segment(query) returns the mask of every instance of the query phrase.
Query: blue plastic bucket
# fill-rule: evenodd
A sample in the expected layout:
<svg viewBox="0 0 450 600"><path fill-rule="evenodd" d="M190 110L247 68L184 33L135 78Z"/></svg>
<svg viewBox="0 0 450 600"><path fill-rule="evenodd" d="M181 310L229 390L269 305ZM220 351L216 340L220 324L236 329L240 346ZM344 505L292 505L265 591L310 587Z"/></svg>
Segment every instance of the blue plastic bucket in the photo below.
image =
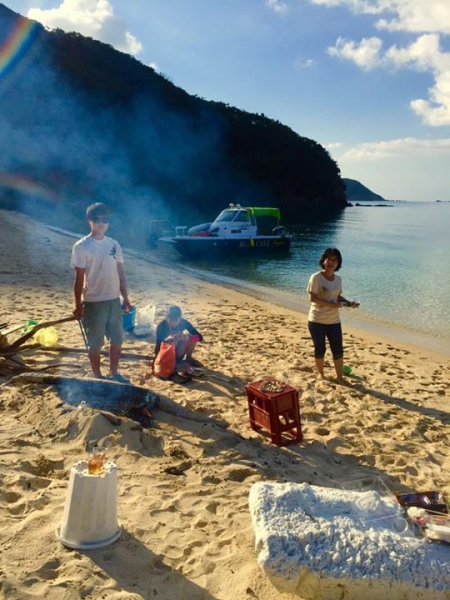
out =
<svg viewBox="0 0 450 600"><path fill-rule="evenodd" d="M127 312L123 311L123 326L124 330L129 332L133 331L133 330L135 326L136 310L136 306L131 306L129 312Z"/></svg>

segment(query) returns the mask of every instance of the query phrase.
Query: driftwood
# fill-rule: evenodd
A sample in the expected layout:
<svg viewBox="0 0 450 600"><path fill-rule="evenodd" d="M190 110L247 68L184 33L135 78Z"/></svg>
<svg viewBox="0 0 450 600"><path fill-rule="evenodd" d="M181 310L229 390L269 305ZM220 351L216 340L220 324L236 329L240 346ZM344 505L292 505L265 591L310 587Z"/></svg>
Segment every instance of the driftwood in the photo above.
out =
<svg viewBox="0 0 450 600"><path fill-rule="evenodd" d="M61 319L50 321L40 323L35 325L28 331L24 335L20 337L14 342L3 347L2 348L2 354L4 353L17 352L20 347L31 338L35 335L36 332L42 329L59 324L75 320L75 316L69 316Z"/></svg>
<svg viewBox="0 0 450 600"><path fill-rule="evenodd" d="M37 331L55 325L75 320L75 317L72 316L59 319L40 323L33 326L27 332L12 343L9 343L6 336L20 328L20 326L7 330L0 331L0 359L3 359L2 366L4 370L22 371L31 372L34 370L27 366L19 353L29 349L42 348L41 344L26 344L27 341L34 336ZM39 370L53 368L57 365L52 365Z"/></svg>
<svg viewBox="0 0 450 600"><path fill-rule="evenodd" d="M14 342L10 344L7 342L6 335L20 328L21 326L0 333L1 338L0 349L0 357L8 357L16 355L19 351L30 350L39 348L42 352L62 352L85 353L87 348L76 348L63 346L43 347L38 343L25 345L25 343L33 337L37 331L52 326L76 320L72 315L64 318L40 323L35 325L28 331ZM146 355L122 352L121 357L127 359L150 360L154 359L152 355ZM102 355L109 355L107 350L103 350Z"/></svg>
<svg viewBox="0 0 450 600"><path fill-rule="evenodd" d="M20 351L23 352L27 350L33 350L38 349L43 353L53 353L57 352L62 353L66 352L80 354L86 353L86 348L78 348L65 346L43 347L39 344L34 344L24 345L20 347ZM154 356L152 355L125 352L121 352L121 359L143 360L148 361L153 360ZM17 351L15 351L0 349L0 358L7 358L11 356L17 355ZM109 351L105 349L100 352L104 356L109 356Z"/></svg>
<svg viewBox="0 0 450 600"><path fill-rule="evenodd" d="M10 350L0 349L0 358L7 358L11 356L18 355L18 354L17 350ZM36 343L37 344L33 344L23 345L20 349L21 352L28 350L36 349L41 348L41 345ZM7 347L9 348L9 344Z"/></svg>
<svg viewBox="0 0 450 600"><path fill-rule="evenodd" d="M120 425L122 421L121 418L110 412L101 410L98 412L112 424L116 426Z"/></svg>
<svg viewBox="0 0 450 600"><path fill-rule="evenodd" d="M53 347L49 347L41 348L42 352L48 352L52 353L57 352L80 353L86 353L86 349L82 348L78 348L65 346L55 346ZM151 360L155 357L153 355L137 354L139 353L122 352L120 358L123 359ZM100 352L104 356L109 356L109 351L105 349ZM30 349L37 346L28 346ZM0 355L4 354L0 350Z"/></svg>
<svg viewBox="0 0 450 600"><path fill-rule="evenodd" d="M12 343L9 343L6 335L22 327L18 326L5 331L4 328L0 331L0 372L6 373L13 372L37 373L55 368L64 364L52 365L35 369L26 365L20 353L30 350L38 350L44 353L51 352L86 353L88 348L75 348L60 346L47 347L37 343L26 343L40 330L52 326L76 320L73 316L40 323L33 326L27 332ZM153 356L145 354L128 353L123 352L120 358L125 359L151 361ZM102 355L108 355L107 350L103 350Z"/></svg>
<svg viewBox="0 0 450 600"><path fill-rule="evenodd" d="M37 370L33 368L26 365L22 360L20 354L16 354L9 357L3 357L5 359L1 366L4 371L10 371L24 373L39 373L66 366L65 363L57 363L41 367ZM1 370L0 374L5 374Z"/></svg>

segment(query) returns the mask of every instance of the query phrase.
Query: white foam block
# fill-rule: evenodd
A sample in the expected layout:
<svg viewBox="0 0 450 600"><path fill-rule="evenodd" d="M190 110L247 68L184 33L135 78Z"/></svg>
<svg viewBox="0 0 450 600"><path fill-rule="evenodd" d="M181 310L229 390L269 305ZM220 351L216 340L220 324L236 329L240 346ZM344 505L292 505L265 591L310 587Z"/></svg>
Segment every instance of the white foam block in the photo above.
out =
<svg viewBox="0 0 450 600"><path fill-rule="evenodd" d="M330 489L303 484L259 482L252 486L249 497L249 506L253 524L258 562L272 582L280 591L297 594L306 600L437 600L450 600L450 545L429 543L425 538L416 538L409 529L405 529L392 500L377 493Z"/></svg>

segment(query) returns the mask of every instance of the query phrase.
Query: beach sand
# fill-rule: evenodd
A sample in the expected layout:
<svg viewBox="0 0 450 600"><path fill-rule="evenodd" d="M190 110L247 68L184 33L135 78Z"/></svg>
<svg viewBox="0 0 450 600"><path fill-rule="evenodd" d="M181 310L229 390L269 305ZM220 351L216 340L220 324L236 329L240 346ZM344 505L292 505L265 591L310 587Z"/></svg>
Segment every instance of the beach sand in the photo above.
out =
<svg viewBox="0 0 450 600"><path fill-rule="evenodd" d="M169 304L180 304L184 314L205 336L195 355L205 368L205 376L183 383L144 378L151 371L148 358L122 358L121 370L135 385L145 385L161 396L161 409L155 411L150 429L124 417L115 425L96 410L65 405L53 386L17 377L0 361L0 483L0 598L67 600L83 598L112 600L139 599L271 600L295 597L277 592L257 565L248 502L249 488L259 480L306 482L326 487L339 487L345 481L378 475L396 492L440 489L450 497L450 452L449 357L352 329L343 322L346 362L353 370L345 387L332 382L332 365L326 366L330 380L316 381L305 313L278 307L253 297L126 254L125 268L131 301L138 307L155 303L157 320L163 318ZM0 211L1 285L1 321L17 327L30 319L45 321L71 316L73 275L69 265L73 239L17 213ZM95 439L106 448L108 458L118 466L118 516L124 531L117 542L103 549L84 551L66 549L57 539L54 532L62 517L71 465L86 457L86 443ZM281 448L250 428L245 384L272 375L298 389L304 441ZM60 345L80 351L37 349L21 354L27 367L76 378L89 376L89 366L80 331L76 321L57 326ZM144 356L153 355L153 342L127 335L123 353ZM13 332L7 338L11 343L21 332Z"/></svg>

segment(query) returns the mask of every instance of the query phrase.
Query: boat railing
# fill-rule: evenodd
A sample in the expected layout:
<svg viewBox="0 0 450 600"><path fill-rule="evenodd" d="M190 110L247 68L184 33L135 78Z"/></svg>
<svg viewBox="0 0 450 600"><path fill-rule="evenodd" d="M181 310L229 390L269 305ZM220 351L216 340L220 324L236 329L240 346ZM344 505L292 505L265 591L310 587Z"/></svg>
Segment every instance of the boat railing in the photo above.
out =
<svg viewBox="0 0 450 600"><path fill-rule="evenodd" d="M149 228L151 232L157 232L162 235L173 234L175 230L175 227L169 220L165 219L163 220L151 220L149 223Z"/></svg>
<svg viewBox="0 0 450 600"><path fill-rule="evenodd" d="M149 223L149 241L150 245L156 247L159 239L163 237L169 236L169 237L173 236L175 232L175 228L169 220L165 219L166 220L151 220Z"/></svg>

